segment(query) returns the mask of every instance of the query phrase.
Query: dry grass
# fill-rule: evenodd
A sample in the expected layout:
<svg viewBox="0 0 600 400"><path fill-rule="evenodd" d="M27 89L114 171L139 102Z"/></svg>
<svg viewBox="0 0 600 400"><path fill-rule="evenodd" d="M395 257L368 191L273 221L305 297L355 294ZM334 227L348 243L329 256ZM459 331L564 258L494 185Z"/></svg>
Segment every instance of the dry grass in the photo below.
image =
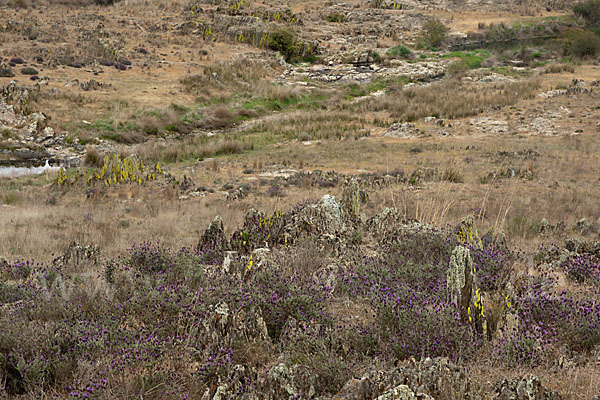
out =
<svg viewBox="0 0 600 400"><path fill-rule="evenodd" d="M201 101L207 101L215 97L225 98L231 95L235 91L251 91L252 87L262 79L266 77L273 71L273 67L266 62L241 58L226 62L221 62L208 66L204 69L202 74L194 74L183 77L180 81L185 91L194 94Z"/></svg>
<svg viewBox="0 0 600 400"><path fill-rule="evenodd" d="M575 68L573 65L569 64L559 64L554 63L547 65L544 69L544 73L549 74L558 74L566 72L569 73L573 73L575 72Z"/></svg>
<svg viewBox="0 0 600 400"><path fill-rule="evenodd" d="M384 111L389 112L393 118L408 121L414 121L429 116L454 119L476 115L494 108L504 107L514 104L521 99L534 97L540 85L537 80L529 80L512 83L502 83L467 85L463 83L458 79L447 79L425 87L404 89L400 87L393 89L385 96L360 103L359 108L361 113Z"/></svg>
<svg viewBox="0 0 600 400"><path fill-rule="evenodd" d="M86 150L84 161L84 165L86 166L95 167L101 167L103 164L104 159L102 155L100 154L96 148L92 147L88 147Z"/></svg>
<svg viewBox="0 0 600 400"><path fill-rule="evenodd" d="M309 111L295 111L259 121L248 128L245 133L253 134L260 133L266 141L290 140L297 140L340 139L354 139L369 135L369 128L371 127L370 118L347 111L336 111L313 110Z"/></svg>
<svg viewBox="0 0 600 400"><path fill-rule="evenodd" d="M252 143L229 139L217 139L211 140L201 137L193 137L180 140L163 142L151 141L141 145L136 148L136 152L145 159L153 162L162 161L172 163L186 161L194 161L216 156L241 153L245 150L251 150L253 147Z"/></svg>

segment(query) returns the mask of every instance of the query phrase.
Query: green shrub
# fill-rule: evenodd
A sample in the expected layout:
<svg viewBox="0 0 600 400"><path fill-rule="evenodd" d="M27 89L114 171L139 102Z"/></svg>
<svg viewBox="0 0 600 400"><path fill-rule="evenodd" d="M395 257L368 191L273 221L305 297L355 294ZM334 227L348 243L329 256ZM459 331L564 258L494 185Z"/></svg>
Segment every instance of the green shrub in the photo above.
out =
<svg viewBox="0 0 600 400"><path fill-rule="evenodd" d="M399 46L395 46L389 49L387 53L388 56L395 57L410 58L411 54L411 51L406 47L401 45Z"/></svg>
<svg viewBox="0 0 600 400"><path fill-rule="evenodd" d="M455 61L450 64L449 64L447 72L449 76L455 76L460 75L468 71L470 68L468 64L465 60L458 60L460 61Z"/></svg>
<svg viewBox="0 0 600 400"><path fill-rule="evenodd" d="M592 32L583 30L579 30L570 35L568 44L569 48L569 52L572 56L580 58L589 57L593 57L600 53L600 38Z"/></svg>
<svg viewBox="0 0 600 400"><path fill-rule="evenodd" d="M0 68L0 77L14 77L14 75L13 71L9 68Z"/></svg>
<svg viewBox="0 0 600 400"><path fill-rule="evenodd" d="M432 47L438 47L446 40L449 30L440 20L433 18L426 22L423 26L421 33L421 39L425 45Z"/></svg>
<svg viewBox="0 0 600 400"><path fill-rule="evenodd" d="M272 33L269 38L268 47L273 50L280 52L286 59L288 61L296 57L300 54L300 45L298 41L296 33L292 30L288 29L282 29Z"/></svg>
<svg viewBox="0 0 600 400"><path fill-rule="evenodd" d="M21 70L21 74L26 75L37 75L38 73L39 72L35 69L31 67L26 67Z"/></svg>
<svg viewBox="0 0 600 400"><path fill-rule="evenodd" d="M346 16L340 13L336 12L335 12L326 16L326 19L328 22L337 23L347 22L347 20Z"/></svg>
<svg viewBox="0 0 600 400"><path fill-rule="evenodd" d="M588 26L599 27L600 25L600 0L586 0L588 1L578 3L574 6L573 10L575 15L585 20Z"/></svg>

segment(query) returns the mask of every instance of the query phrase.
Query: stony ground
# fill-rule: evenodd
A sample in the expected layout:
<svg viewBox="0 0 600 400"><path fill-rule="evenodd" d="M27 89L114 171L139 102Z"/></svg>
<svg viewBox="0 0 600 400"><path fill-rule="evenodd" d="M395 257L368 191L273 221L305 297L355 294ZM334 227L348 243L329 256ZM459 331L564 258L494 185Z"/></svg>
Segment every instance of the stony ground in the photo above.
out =
<svg viewBox="0 0 600 400"><path fill-rule="evenodd" d="M90 1L12 0L0 4L0 167L60 166L64 169L39 175L0 179L0 398L86 398L311 399L596 399L600 394L600 237L599 183L600 73L597 56L576 57L571 53L572 39L584 26L568 1L349 1L345 2L175 1L123 1L103 6ZM433 16L449 29L446 40L438 46L423 45L423 28Z"/></svg>

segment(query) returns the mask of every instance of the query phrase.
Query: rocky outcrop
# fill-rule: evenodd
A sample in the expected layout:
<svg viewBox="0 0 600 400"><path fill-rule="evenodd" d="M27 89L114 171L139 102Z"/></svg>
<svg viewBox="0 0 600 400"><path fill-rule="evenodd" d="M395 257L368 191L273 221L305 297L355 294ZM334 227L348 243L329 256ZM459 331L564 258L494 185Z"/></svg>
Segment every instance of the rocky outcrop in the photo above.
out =
<svg viewBox="0 0 600 400"><path fill-rule="evenodd" d="M419 361L411 359L406 364L387 371L380 371L374 370L369 372L360 379L351 379L344 386L333 398L337 400L360 400L375 399L379 400L398 399L434 399L438 397L443 398L480 399L477 385L469 378L466 370L458 366L446 358L426 359Z"/></svg>
<svg viewBox="0 0 600 400"><path fill-rule="evenodd" d="M78 272L86 270L89 268L97 265L99 261L99 247L91 245L87 246L81 246L74 242L73 241L63 255L56 258L52 261L53 266L62 271L69 272Z"/></svg>
<svg viewBox="0 0 600 400"><path fill-rule="evenodd" d="M83 148L77 139L68 144L64 137L56 133L52 127L48 126L49 117L43 112L31 110L40 89L39 83L32 86L20 85L15 81L11 81L6 87L0 87L0 130L3 134L3 145L0 151L0 162L5 165L14 166L25 166L42 165L48 160L55 164L60 162L62 166L69 167L78 166Z"/></svg>
<svg viewBox="0 0 600 400"><path fill-rule="evenodd" d="M430 81L438 78L444 75L449 63L445 61L437 62L415 62L411 63L403 60L392 60L390 66L384 66L375 63L375 60L366 53L356 54L358 55L333 57L327 65L313 65L308 68L288 70L284 76L285 79L309 79L324 82L368 82L377 78L388 78L392 77L396 78L405 77L411 81Z"/></svg>
<svg viewBox="0 0 600 400"><path fill-rule="evenodd" d="M404 138L408 138L420 136L422 135L422 131L417 128L415 124L408 122L399 122L391 125L387 130L384 135L385 137Z"/></svg>
<svg viewBox="0 0 600 400"><path fill-rule="evenodd" d="M223 259L224 252L230 249L229 241L225 234L223 224L221 217L216 215L203 234L197 246L198 252L205 253L211 253L216 257Z"/></svg>
<svg viewBox="0 0 600 400"><path fill-rule="evenodd" d="M242 310L234 311L230 309L227 303L223 302L211 307L206 317L202 323L203 330L198 335L203 339L201 343L213 345L220 348L224 346L231 347L237 341L242 341L251 343L262 342L270 342L266 324L263 318L260 308L251 308L248 310ZM207 350L217 350L216 349L205 349Z"/></svg>
<svg viewBox="0 0 600 400"><path fill-rule="evenodd" d="M399 385L387 391L375 400L433 400L433 398L426 394L421 394L417 395L406 385Z"/></svg>
<svg viewBox="0 0 600 400"><path fill-rule="evenodd" d="M561 400L562 398L558 393L547 389L543 386L538 377L534 375L528 375L528 376L512 379L504 379L496 383L494 387L494 394L492 398L495 400Z"/></svg>
<svg viewBox="0 0 600 400"><path fill-rule="evenodd" d="M362 208L362 204L366 203L368 198L368 194L360 189L359 184L356 178L352 178L344 184L343 199L343 204L349 216L354 222L361 223L365 222L366 218Z"/></svg>
<svg viewBox="0 0 600 400"><path fill-rule="evenodd" d="M477 288L476 272L473 266L473 262L469 248L462 246L456 246L453 251L451 256L447 273L447 285L450 301L457 305L463 322L473 323L477 330L481 332L485 330L485 311L483 303L482 292Z"/></svg>

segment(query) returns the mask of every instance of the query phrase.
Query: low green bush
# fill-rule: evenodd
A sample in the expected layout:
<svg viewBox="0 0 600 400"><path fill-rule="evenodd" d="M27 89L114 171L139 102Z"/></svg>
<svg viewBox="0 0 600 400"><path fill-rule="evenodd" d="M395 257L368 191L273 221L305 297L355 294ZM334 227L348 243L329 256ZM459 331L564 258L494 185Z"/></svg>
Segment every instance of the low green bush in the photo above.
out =
<svg viewBox="0 0 600 400"><path fill-rule="evenodd" d="M270 35L268 43L268 47L273 50L278 51L289 61L294 58L300 55L301 47L296 34L293 30L289 29L281 29L274 32Z"/></svg>
<svg viewBox="0 0 600 400"><path fill-rule="evenodd" d="M593 27L600 27L600 0L586 0L588 1L578 3L574 6L573 10L575 15L585 20L586 24Z"/></svg>

